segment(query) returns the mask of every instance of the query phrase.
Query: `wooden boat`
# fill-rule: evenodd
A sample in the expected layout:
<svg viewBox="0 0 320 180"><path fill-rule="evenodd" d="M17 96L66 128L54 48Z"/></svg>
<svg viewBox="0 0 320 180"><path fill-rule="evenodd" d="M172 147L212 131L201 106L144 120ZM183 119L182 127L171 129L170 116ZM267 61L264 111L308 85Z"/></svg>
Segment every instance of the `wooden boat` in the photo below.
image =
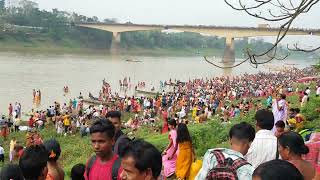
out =
<svg viewBox="0 0 320 180"><path fill-rule="evenodd" d="M289 63L285 63L285 65L294 66L299 64Z"/></svg>
<svg viewBox="0 0 320 180"><path fill-rule="evenodd" d="M131 62L141 62L143 61L137 60L127 59L124 61Z"/></svg>
<svg viewBox="0 0 320 180"><path fill-rule="evenodd" d="M160 93L156 91L149 91L136 89L135 92L135 93L140 94L147 96L155 96Z"/></svg>
<svg viewBox="0 0 320 180"><path fill-rule="evenodd" d="M89 98L87 99L83 99L83 102L89 104L98 105L102 104L103 105L108 105L109 106L115 104L112 102L107 102L103 101L95 100Z"/></svg>
<svg viewBox="0 0 320 180"><path fill-rule="evenodd" d="M185 86L186 82L179 81L176 83L170 82L172 83L165 82L164 85L167 86L181 86L179 85Z"/></svg>
<svg viewBox="0 0 320 180"><path fill-rule="evenodd" d="M89 92L89 98L85 99L83 99L83 102L88 104L99 105L101 104L106 105L112 105L115 103L111 102L100 101L99 98L95 97Z"/></svg>

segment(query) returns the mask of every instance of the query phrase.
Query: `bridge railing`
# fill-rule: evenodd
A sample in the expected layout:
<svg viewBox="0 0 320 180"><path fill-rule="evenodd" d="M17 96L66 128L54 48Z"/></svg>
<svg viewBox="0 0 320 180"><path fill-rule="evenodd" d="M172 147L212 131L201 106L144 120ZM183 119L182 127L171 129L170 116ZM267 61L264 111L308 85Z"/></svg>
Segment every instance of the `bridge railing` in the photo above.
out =
<svg viewBox="0 0 320 180"><path fill-rule="evenodd" d="M169 25L149 24L143 24L123 23L111 23L93 22L87 22L83 23L76 23L74 24L83 25L108 25L127 26L146 26L151 27L149 26L156 27L162 27L165 29L184 28L202 28L209 29L213 28L220 29L227 29L225 28L244 30L252 30L252 29L260 31L275 31L279 30L279 27L255 27L235 26L225 26L205 25ZM289 31L295 31L314 32L320 32L320 29L304 28L300 28L294 27L289 29L291 30Z"/></svg>

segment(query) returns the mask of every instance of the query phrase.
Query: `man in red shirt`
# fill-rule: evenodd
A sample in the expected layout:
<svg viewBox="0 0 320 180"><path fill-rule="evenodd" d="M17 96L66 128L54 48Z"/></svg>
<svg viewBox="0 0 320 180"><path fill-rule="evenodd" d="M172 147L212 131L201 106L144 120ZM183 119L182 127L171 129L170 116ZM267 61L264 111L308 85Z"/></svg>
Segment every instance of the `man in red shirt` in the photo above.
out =
<svg viewBox="0 0 320 180"><path fill-rule="evenodd" d="M94 122L90 129L91 139L92 145L95 155L88 160L86 164L86 170L84 176L86 180L120 180L120 175L122 171L120 159L117 154L113 153L112 149L115 142L114 138L115 134L115 128L113 124L109 120L105 119L99 119Z"/></svg>

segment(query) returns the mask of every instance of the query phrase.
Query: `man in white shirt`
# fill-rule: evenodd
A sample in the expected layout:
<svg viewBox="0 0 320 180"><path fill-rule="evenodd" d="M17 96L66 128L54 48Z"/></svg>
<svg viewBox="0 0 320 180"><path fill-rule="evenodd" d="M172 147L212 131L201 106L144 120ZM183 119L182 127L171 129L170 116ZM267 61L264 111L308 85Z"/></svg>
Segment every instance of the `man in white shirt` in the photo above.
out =
<svg viewBox="0 0 320 180"><path fill-rule="evenodd" d="M317 97L320 96L320 83L317 87L316 94Z"/></svg>
<svg viewBox="0 0 320 180"><path fill-rule="evenodd" d="M0 162L4 163L4 153L5 153L4 149L0 143Z"/></svg>
<svg viewBox="0 0 320 180"><path fill-rule="evenodd" d="M256 125L256 134L255 138L252 143L249 150L245 157L248 162L255 168L256 168L261 164L268 161L273 160L278 158L277 155L277 139L272 131L271 131L274 125L274 117L272 112L268 110L262 109L263 110L258 110L255 115Z"/></svg>
<svg viewBox="0 0 320 180"><path fill-rule="evenodd" d="M308 96L309 97L311 93L311 91L309 87L307 87L305 91Z"/></svg>

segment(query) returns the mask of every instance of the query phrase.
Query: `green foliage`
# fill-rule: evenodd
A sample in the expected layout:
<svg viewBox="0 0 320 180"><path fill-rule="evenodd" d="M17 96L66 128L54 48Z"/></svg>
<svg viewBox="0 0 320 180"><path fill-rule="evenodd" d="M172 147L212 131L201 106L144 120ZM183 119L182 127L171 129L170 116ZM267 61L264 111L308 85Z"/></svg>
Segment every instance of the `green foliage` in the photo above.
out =
<svg viewBox="0 0 320 180"><path fill-rule="evenodd" d="M5 0L0 0L0 12L3 13L5 10ZM2 15L3 14L1 14L1 15Z"/></svg>
<svg viewBox="0 0 320 180"><path fill-rule="evenodd" d="M99 20L96 16L88 17L75 13L70 13L56 9L51 9L53 11L39 10L37 3L29 0L21 0L19 3L19 7L11 7L6 9L4 6L4 0L0 0L0 14L1 12L0 24L6 23L11 24L30 27L31 32L49 37L54 41L62 41L65 39L70 39L76 42L74 45L78 44L84 47L93 48L109 48L111 43L112 38L111 33L103 32L104 36L100 31L84 28L73 28L74 23L89 22L99 22ZM225 46L225 38L220 38L207 36L203 36L197 33L184 32L182 33L163 33L159 31L143 31L139 32L127 32L121 33L121 46L125 48L133 48L137 47L142 48L158 48L185 49L192 48L195 54L196 50L208 48L224 50ZM241 40L235 40L235 49L237 53L243 54L243 49L248 48L252 49L255 52L262 52L270 48L273 44L264 42L262 39L248 41L248 37ZM117 23L117 19L113 19L105 18L103 22L112 24ZM64 45L64 43L57 43L60 45Z"/></svg>
<svg viewBox="0 0 320 180"><path fill-rule="evenodd" d="M1 27L5 23L13 25L18 25L11 28L6 28L7 36L14 36L17 34L32 34L33 37L21 38L23 39L15 38L14 39L19 42L29 42L31 43L25 46L32 47L45 43L52 44L58 46L77 47L99 49L106 49L111 46L112 38L112 34L104 31L86 28L75 27L73 23L90 22L99 22L99 20L96 16L88 17L75 13L70 13L56 9L52 9L52 11L40 10L38 7L37 3L27 0L21 0L18 7L3 8L1 12L1 0L0 3L0 23ZM194 55L198 50L203 55L202 49L216 49L223 50L225 47L225 40L226 39L208 36L203 36L197 33L184 32L182 33L163 33L159 31L141 31L139 32L127 32L121 33L121 46L124 48L140 48L149 49L154 48L177 49L190 49ZM254 41L248 43L248 38L243 40L236 40L235 43L236 51L241 53L243 48L249 46L260 49L267 49L270 43L266 43L261 40L256 42ZM118 21L115 19L109 19L107 18L102 21L112 24ZM45 37L44 41L38 42L34 37ZM6 36L0 35L2 40L6 40Z"/></svg>
<svg viewBox="0 0 320 180"><path fill-rule="evenodd" d="M91 143L88 137L81 138L78 134L75 136L66 136L68 137L62 136L58 136L55 131L55 128L52 126L50 126L40 131L41 135L44 139L44 141L49 139L54 138L58 140L61 146L62 152L58 161L58 163L62 165L66 173L66 176L70 177L70 173L71 169L75 164L79 163L83 163L85 164L87 159L92 155L93 151L91 147ZM26 138L26 132L19 132L15 133L11 133L7 141L2 142L3 146L4 144L5 152L9 152L9 145L10 141L9 140L13 138L11 137L16 137L18 142L22 144L24 146L26 141L25 136ZM8 163L8 153L6 153L5 156L6 163ZM65 179L69 179L71 178L67 178Z"/></svg>
<svg viewBox="0 0 320 180"><path fill-rule="evenodd" d="M320 71L320 58L318 62L316 65L313 66L318 70L319 73Z"/></svg>
<svg viewBox="0 0 320 180"><path fill-rule="evenodd" d="M222 147L229 147L228 137L228 133L232 125L244 121L254 125L254 111L250 111L246 116L232 119L230 123L222 123L219 119L215 117L202 124L190 124L188 128L190 132L197 157L201 158L208 149ZM68 177L69 177L72 166L78 163L85 163L88 158L93 154L89 137L81 138L78 134L74 136L57 136L52 124L40 132L45 141L46 140L52 138L56 138L61 144L62 153L59 162L63 167ZM161 121L159 121L154 129L143 126L132 134L137 138L141 138L153 144L161 151L165 149L169 142L168 138L168 134L161 134L155 130L161 129ZM306 106L302 108L301 113L306 116L308 121L305 125L306 128L313 128L320 129L320 114L314 110L320 106L320 97L311 96L310 100ZM16 137L18 141L24 144L26 132L19 132L17 133L10 133L9 139ZM287 100L292 102L292 107L299 107L298 96L290 96ZM134 114L127 113L123 113L122 120L127 121ZM3 144L6 152L8 152L9 146L9 141L5 141ZM8 153L6 153L6 164L8 160Z"/></svg>
<svg viewBox="0 0 320 180"><path fill-rule="evenodd" d="M121 46L125 48L141 47L144 48L183 48L185 49L190 48L197 49L206 48L219 49L223 50L225 47L225 39L216 37L208 36L202 36L201 34L197 33L184 32L180 33L163 33L159 31L142 31L140 32L125 32L121 34ZM242 40L236 40L235 43L236 51L242 51L245 47L250 46L254 47L254 49L258 47L257 51L262 52L260 51L265 50L270 47L270 43L263 42L263 40L257 41L248 42L246 38Z"/></svg>
<svg viewBox="0 0 320 180"><path fill-rule="evenodd" d="M228 140L228 133L231 127L235 124L244 121L254 124L253 118L254 112L251 112L245 117L233 119L230 123L223 123L218 119L214 118L203 124L188 125L188 127L193 143L196 153L197 157L202 157L207 150L210 149L220 147L229 147ZM160 135L151 131L147 128L140 129L136 134L137 138L143 138L157 147L161 152L165 149L169 142L168 138L168 134L164 134Z"/></svg>
<svg viewBox="0 0 320 180"><path fill-rule="evenodd" d="M305 125L306 128L313 128L320 129L320 113L316 110L320 108L320 97L311 96L310 99L310 101L301 109L301 113L305 116L307 121L308 121Z"/></svg>

